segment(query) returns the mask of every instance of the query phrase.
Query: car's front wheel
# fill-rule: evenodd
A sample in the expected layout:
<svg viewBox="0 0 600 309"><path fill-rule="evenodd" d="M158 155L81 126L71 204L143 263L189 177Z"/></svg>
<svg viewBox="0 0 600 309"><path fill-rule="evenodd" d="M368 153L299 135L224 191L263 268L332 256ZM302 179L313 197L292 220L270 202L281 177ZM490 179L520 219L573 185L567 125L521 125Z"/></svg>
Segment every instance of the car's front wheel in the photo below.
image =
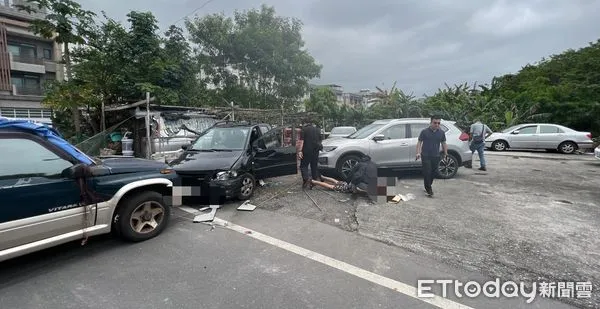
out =
<svg viewBox="0 0 600 309"><path fill-rule="evenodd" d="M359 157L355 155L346 155L339 160L336 167L337 172L342 179L343 180L347 180L355 166L357 165L359 161Z"/></svg>
<svg viewBox="0 0 600 309"><path fill-rule="evenodd" d="M145 191L132 196L123 201L114 219L114 222L120 236L126 240L136 242L148 240L158 235L165 229L168 224L170 216L170 207L166 205L161 194L153 191Z"/></svg>
<svg viewBox="0 0 600 309"><path fill-rule="evenodd" d="M240 184L240 190L238 196L239 200L246 200L250 198L253 194L255 190L256 185L256 181L255 177L251 174L247 173L243 175Z"/></svg>
<svg viewBox="0 0 600 309"><path fill-rule="evenodd" d="M458 170L459 165L459 161L458 160L454 155L450 154L448 154L448 156L444 159L439 161L438 176L438 177L442 179L446 179L453 178L456 174Z"/></svg>
<svg viewBox="0 0 600 309"><path fill-rule="evenodd" d="M508 148L508 144L505 141L499 140L498 141L494 141L491 148L496 151L504 151Z"/></svg>

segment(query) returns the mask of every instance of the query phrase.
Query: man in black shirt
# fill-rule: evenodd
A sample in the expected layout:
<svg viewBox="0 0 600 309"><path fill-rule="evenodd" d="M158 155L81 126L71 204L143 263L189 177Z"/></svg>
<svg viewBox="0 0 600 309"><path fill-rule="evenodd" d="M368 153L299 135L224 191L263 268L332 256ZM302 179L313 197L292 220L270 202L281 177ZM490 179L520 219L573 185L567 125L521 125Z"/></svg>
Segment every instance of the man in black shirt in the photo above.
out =
<svg viewBox="0 0 600 309"><path fill-rule="evenodd" d="M448 147L446 143L446 138L445 133L440 127L441 117L436 116L432 116L430 124L428 128L422 130L419 136L417 145L416 160L422 159L422 163L424 178L424 186L426 191L430 197L433 196L432 184L434 179L437 175L437 171L439 167L440 157L440 143L443 148L444 160L448 153Z"/></svg>
<svg viewBox="0 0 600 309"><path fill-rule="evenodd" d="M301 161L300 163L300 167L303 180L303 189L310 185L311 175L313 181L319 179L318 166L318 158L322 145L320 129L309 120L307 120L301 132L302 138L302 147L298 155ZM311 174L309 177L308 171L308 167L310 164Z"/></svg>

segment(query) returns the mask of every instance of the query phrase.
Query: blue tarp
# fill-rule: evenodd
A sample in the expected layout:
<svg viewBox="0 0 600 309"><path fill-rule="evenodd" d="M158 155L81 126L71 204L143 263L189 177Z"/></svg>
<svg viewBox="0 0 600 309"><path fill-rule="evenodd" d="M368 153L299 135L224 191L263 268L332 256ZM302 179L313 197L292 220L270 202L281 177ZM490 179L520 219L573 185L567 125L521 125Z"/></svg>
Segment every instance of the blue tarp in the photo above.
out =
<svg viewBox="0 0 600 309"><path fill-rule="evenodd" d="M89 157L65 140L62 137L56 130L42 124L26 120L17 120L0 117L0 129L5 128L15 128L27 130L39 136L47 139L51 143L59 147L74 157L82 163L87 164L93 164L93 161Z"/></svg>

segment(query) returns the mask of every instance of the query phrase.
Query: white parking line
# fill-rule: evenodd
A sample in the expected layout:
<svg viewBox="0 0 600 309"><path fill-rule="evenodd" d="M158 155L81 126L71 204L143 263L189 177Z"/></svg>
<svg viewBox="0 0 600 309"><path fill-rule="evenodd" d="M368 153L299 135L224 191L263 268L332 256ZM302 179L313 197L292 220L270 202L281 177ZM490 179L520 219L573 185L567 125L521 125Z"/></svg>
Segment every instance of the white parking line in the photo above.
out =
<svg viewBox="0 0 600 309"><path fill-rule="evenodd" d="M355 276L393 290L400 293L430 304L440 308L449 309L473 309L473 308L436 295L431 298L421 298L417 297L417 288L407 284L388 278L335 259L309 250L255 231L218 218L215 218L212 222L218 225L280 248L321 263ZM194 214L200 213L195 209L183 206L184 208L180 207L183 211Z"/></svg>

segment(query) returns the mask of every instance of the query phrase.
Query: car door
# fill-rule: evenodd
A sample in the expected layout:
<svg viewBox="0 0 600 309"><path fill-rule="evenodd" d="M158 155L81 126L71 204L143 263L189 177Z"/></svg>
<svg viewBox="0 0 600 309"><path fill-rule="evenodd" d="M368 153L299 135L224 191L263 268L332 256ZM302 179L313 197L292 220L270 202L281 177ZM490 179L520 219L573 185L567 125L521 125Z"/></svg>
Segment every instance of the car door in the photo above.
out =
<svg viewBox="0 0 600 309"><path fill-rule="evenodd" d="M409 143L406 132L406 124L395 124L383 130L379 133L383 135L385 139L378 141L370 140L370 154L372 161L381 167L400 167L408 165L410 161L410 154Z"/></svg>
<svg viewBox="0 0 600 309"><path fill-rule="evenodd" d="M554 125L539 125L539 135L537 139L537 148L546 149L557 149L559 144L564 140L564 132L558 127Z"/></svg>
<svg viewBox="0 0 600 309"><path fill-rule="evenodd" d="M252 152L252 166L257 179L262 179L297 174L297 156L295 142L296 136L294 133L290 142L285 139L284 132L291 129L290 127L279 127L269 131L264 134L257 140L253 143Z"/></svg>
<svg viewBox="0 0 600 309"><path fill-rule="evenodd" d="M83 208L79 206L80 196L80 191L75 181L62 176L62 172L73 165L73 158L41 140L34 139L22 134L13 135L1 134L0 139L0 201L0 251L82 229L84 215ZM89 214L89 219L93 218L93 214Z"/></svg>
<svg viewBox="0 0 600 309"><path fill-rule="evenodd" d="M422 160L416 160L416 154L417 150L418 138L422 130L427 128L431 125L428 123L410 123L408 129L408 140L410 152L409 157L411 158L410 163L414 166L422 166Z"/></svg>
<svg viewBox="0 0 600 309"><path fill-rule="evenodd" d="M511 148L523 148L521 149L537 148L538 129L538 125L527 125L518 128L510 133L509 139L509 143Z"/></svg>

